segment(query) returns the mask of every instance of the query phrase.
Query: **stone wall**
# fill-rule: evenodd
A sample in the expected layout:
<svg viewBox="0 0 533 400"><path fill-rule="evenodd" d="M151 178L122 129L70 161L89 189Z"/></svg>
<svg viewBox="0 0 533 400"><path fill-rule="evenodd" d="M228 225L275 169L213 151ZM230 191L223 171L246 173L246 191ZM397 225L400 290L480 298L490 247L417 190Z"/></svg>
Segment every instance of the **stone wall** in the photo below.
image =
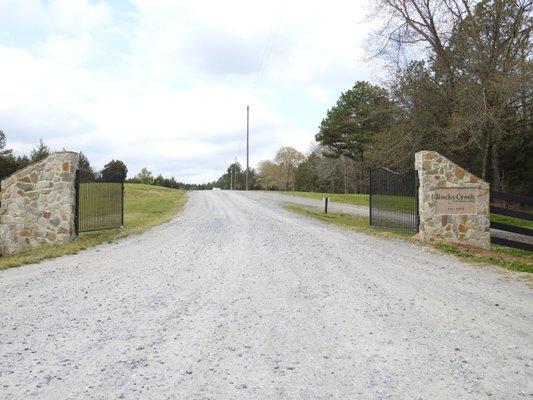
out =
<svg viewBox="0 0 533 400"><path fill-rule="evenodd" d="M419 194L419 212L420 216L419 237L422 241L455 243L483 248L490 248L489 189L488 184L452 162L438 153L431 151L420 151L415 156L415 168L418 172L420 181Z"/></svg>
<svg viewBox="0 0 533 400"><path fill-rule="evenodd" d="M78 154L64 151L52 154L43 161L33 164L24 169L16 172L1 182L0 231L0 254L8 255L38 247L43 245L68 242L75 238L75 174L78 167Z"/></svg>

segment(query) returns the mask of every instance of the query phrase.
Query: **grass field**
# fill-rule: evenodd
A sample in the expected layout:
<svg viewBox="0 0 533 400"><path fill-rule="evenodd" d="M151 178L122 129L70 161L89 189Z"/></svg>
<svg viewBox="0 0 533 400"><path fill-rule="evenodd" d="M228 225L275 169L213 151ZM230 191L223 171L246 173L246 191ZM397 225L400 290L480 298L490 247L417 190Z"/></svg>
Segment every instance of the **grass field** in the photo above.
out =
<svg viewBox="0 0 533 400"><path fill-rule="evenodd" d="M440 251L454 255L473 263L495 265L509 269L524 272L533 273L533 252L494 245L491 245L491 250L484 250L452 245L446 244L436 244L435 247ZM316 208L292 203L285 203L283 207L289 211L347 228L370 235L386 238L399 238L408 239L414 235L413 231L389 230L373 228L369 226L368 218L351 214L339 213L331 213L325 214L320 210Z"/></svg>
<svg viewBox="0 0 533 400"><path fill-rule="evenodd" d="M524 272L533 273L533 252L494 245L491 245L491 250L484 250L469 248L447 244L436 244L436 248L446 253L452 254L471 262L481 264L490 264L500 266L512 270Z"/></svg>
<svg viewBox="0 0 533 400"><path fill-rule="evenodd" d="M330 223L371 235L390 238L409 238L414 235L414 231L394 230L389 230L374 228L369 225L368 217L351 214L329 212L325 214L317 208L293 203L284 203L284 208L289 211Z"/></svg>
<svg viewBox="0 0 533 400"><path fill-rule="evenodd" d="M26 252L6 257L0 257L0 270L36 262L69 254L74 254L84 249L108 242L112 242L132 234L137 234L151 227L168 221L179 212L187 200L185 191L147 185L135 184L125 184L125 225L123 229L113 229L93 232L81 233L78 240L62 245L46 246Z"/></svg>
<svg viewBox="0 0 533 400"><path fill-rule="evenodd" d="M369 195L365 194L342 194L322 193L310 192L284 191L279 193L301 197L321 200L322 198L327 197L331 199L332 201L342 203L369 207Z"/></svg>
<svg viewBox="0 0 533 400"><path fill-rule="evenodd" d="M301 197L321 200L325 197L327 197L334 202L359 206L369 207L369 194L345 194L323 193L307 192L288 191L279 193ZM410 213L414 212L416 207L414 199L412 197L379 195L375 197L376 206L384 210L403 212L406 213Z"/></svg>
<svg viewBox="0 0 533 400"><path fill-rule="evenodd" d="M526 228L533 229L533 221L529 221L517 218L507 216L492 214L490 218L492 222L497 222L514 226L522 227Z"/></svg>
<svg viewBox="0 0 533 400"><path fill-rule="evenodd" d="M279 193L306 198L316 199L320 200L325 197L329 198L334 202L369 207L369 195L365 194L341 194L325 193L303 192L291 191L283 192L285 191ZM405 212L409 213L414 211L415 205L411 198L396 196L377 196L379 202L378 206L381 208L393 211ZM533 222L511 217L492 214L490 217L491 221L503 223L511 225L533 229Z"/></svg>

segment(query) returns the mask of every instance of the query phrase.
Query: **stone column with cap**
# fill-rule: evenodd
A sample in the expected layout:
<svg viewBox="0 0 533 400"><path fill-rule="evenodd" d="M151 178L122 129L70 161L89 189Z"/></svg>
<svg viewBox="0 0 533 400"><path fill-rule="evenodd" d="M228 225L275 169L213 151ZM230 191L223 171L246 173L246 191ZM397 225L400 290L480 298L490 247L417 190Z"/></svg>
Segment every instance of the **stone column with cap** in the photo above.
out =
<svg viewBox="0 0 533 400"><path fill-rule="evenodd" d="M1 182L0 233L0 254L8 255L45 245L68 242L76 238L75 229L75 176L79 160L78 153L64 151L51 154L45 159L16 172Z"/></svg>
<svg viewBox="0 0 533 400"><path fill-rule="evenodd" d="M419 178L419 210L420 222L418 235L421 241L430 242L453 243L487 249L490 248L490 231L489 184L483 181L438 153L433 151L421 151L415 154L415 168L418 172Z"/></svg>

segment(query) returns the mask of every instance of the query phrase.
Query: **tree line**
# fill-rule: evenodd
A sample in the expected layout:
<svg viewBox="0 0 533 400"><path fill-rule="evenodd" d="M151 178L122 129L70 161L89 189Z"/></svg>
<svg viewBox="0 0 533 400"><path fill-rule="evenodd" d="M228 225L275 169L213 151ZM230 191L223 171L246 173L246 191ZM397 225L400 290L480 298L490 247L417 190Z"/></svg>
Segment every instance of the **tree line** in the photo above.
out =
<svg viewBox="0 0 533 400"><path fill-rule="evenodd" d="M132 178L126 180L126 182L130 183L145 184L164 187L176 189L195 189L199 185L191 184L186 184L178 181L173 177L169 178L165 178L160 174L154 177L151 171L147 167L143 167L139 173Z"/></svg>
<svg viewBox="0 0 533 400"><path fill-rule="evenodd" d="M383 167L399 172L405 172L414 168L414 154L421 150L435 150L490 183L492 189L533 196L533 72L531 54L532 0L376 0L374 15L382 25L371 38L368 48L371 56L385 61L387 79L379 85L360 80L340 95L337 101L326 113L317 130L316 145L305 155L290 147L280 148L273 160L261 161L253 174L253 187L269 190L294 190L365 193L368 189L369 170ZM221 188L230 188L231 167L216 183ZM241 166L236 169L237 189L242 188Z"/></svg>
<svg viewBox="0 0 533 400"><path fill-rule="evenodd" d="M368 181L360 176L359 165L349 158L336 156L331 150L319 145L315 145L305 154L289 146L280 147L272 160L264 160L258 163L257 169L249 169L249 190L278 190L345 193L366 193L368 189ZM230 164L224 174L214 181L201 186L195 184L194 189L209 189L213 188L241 190L245 189L246 172L238 162Z"/></svg>
<svg viewBox="0 0 533 400"><path fill-rule="evenodd" d="M414 154L422 149L437 151L490 183L492 189L533 196L533 66L531 56L532 0L375 0L374 15L381 24L369 43L370 55L386 62L387 79L379 85L360 80L342 94L326 113L316 132L316 145L305 155L290 147L282 147L272 160L261 161L256 169L249 170L249 189L326 191L331 192L367 192L370 169L383 167L402 173L413 169ZM245 188L245 173L239 163L232 163L219 179L205 184L185 184L160 175L153 177L146 167L130 181L184 189L210 189L214 187L241 189ZM27 156L14 156L10 150L5 150L5 137L0 135L0 178L40 158L48 149L42 142ZM104 176L106 169L125 179L127 171L122 162L112 160L99 174L91 170L87 160L87 173L90 179Z"/></svg>
<svg viewBox="0 0 533 400"><path fill-rule="evenodd" d="M51 152L48 146L41 140L37 146L33 149L31 151L29 155L16 156L11 149L6 149L6 143L7 139L3 131L0 130L0 180L25 167L32 163L40 161L47 157Z"/></svg>
<svg viewBox="0 0 533 400"><path fill-rule="evenodd" d="M165 178L161 175L155 176L145 167L136 175L133 178L127 179L128 169L126 165L123 161L114 159L106 163L102 170L95 169L91 164L87 156L83 152L79 152L79 160L80 182L118 182L141 183L178 189L211 189L214 184L189 184L176 181L175 177ZM29 155L15 155L12 149L6 149L7 139L5 133L0 130L0 180L4 179L15 172L32 164L43 160L53 152L47 144L41 139L36 147L32 149Z"/></svg>
<svg viewBox="0 0 533 400"><path fill-rule="evenodd" d="M372 85L366 82L357 82L352 88L341 95L336 105L329 110L321 124L316 138L319 143L339 157L347 157L360 166L361 171L381 166L400 171L413 169L414 153L420 150L436 150L489 182L493 189L533 195L533 145L533 75L531 55L532 0L376 0L375 15L383 25L375 34L369 47L373 55L384 60L390 73L385 85Z"/></svg>
<svg viewBox="0 0 533 400"><path fill-rule="evenodd" d="M320 145L313 145L307 154L298 151L292 147L286 146L280 148L273 159L261 161L258 165L256 179L258 188L265 190L283 190L340 193L368 193L368 181L365 173L362 177L358 164L349 158L335 155L330 149Z"/></svg>
<svg viewBox="0 0 533 400"><path fill-rule="evenodd" d="M5 133L0 130L0 180L4 179L15 172L32 164L43 160L53 153L50 147L44 143L41 138L38 145L32 149L29 155L22 155L16 156L12 150L6 148L7 139ZM124 162L117 160L112 160L104 165L102 170L96 171L91 165L85 153L79 152L79 163L80 177L82 182L100 181L105 182L124 182L127 176L128 170Z"/></svg>

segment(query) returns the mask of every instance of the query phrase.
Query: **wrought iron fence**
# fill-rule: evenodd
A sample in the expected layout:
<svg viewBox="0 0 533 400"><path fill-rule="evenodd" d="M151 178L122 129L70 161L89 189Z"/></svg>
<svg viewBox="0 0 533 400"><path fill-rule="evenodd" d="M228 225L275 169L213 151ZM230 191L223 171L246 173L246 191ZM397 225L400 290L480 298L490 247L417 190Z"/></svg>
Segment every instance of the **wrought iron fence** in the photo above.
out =
<svg viewBox="0 0 533 400"><path fill-rule="evenodd" d="M412 171L407 173L399 174L384 168L374 170L370 171L370 225L374 227L411 230L417 231L419 223L418 200L418 178L417 171Z"/></svg>
<svg viewBox="0 0 533 400"><path fill-rule="evenodd" d="M97 181L87 182L83 182L78 171L76 179L76 224L77 232L86 232L120 227L124 225L124 186L123 182L103 182Z"/></svg>

